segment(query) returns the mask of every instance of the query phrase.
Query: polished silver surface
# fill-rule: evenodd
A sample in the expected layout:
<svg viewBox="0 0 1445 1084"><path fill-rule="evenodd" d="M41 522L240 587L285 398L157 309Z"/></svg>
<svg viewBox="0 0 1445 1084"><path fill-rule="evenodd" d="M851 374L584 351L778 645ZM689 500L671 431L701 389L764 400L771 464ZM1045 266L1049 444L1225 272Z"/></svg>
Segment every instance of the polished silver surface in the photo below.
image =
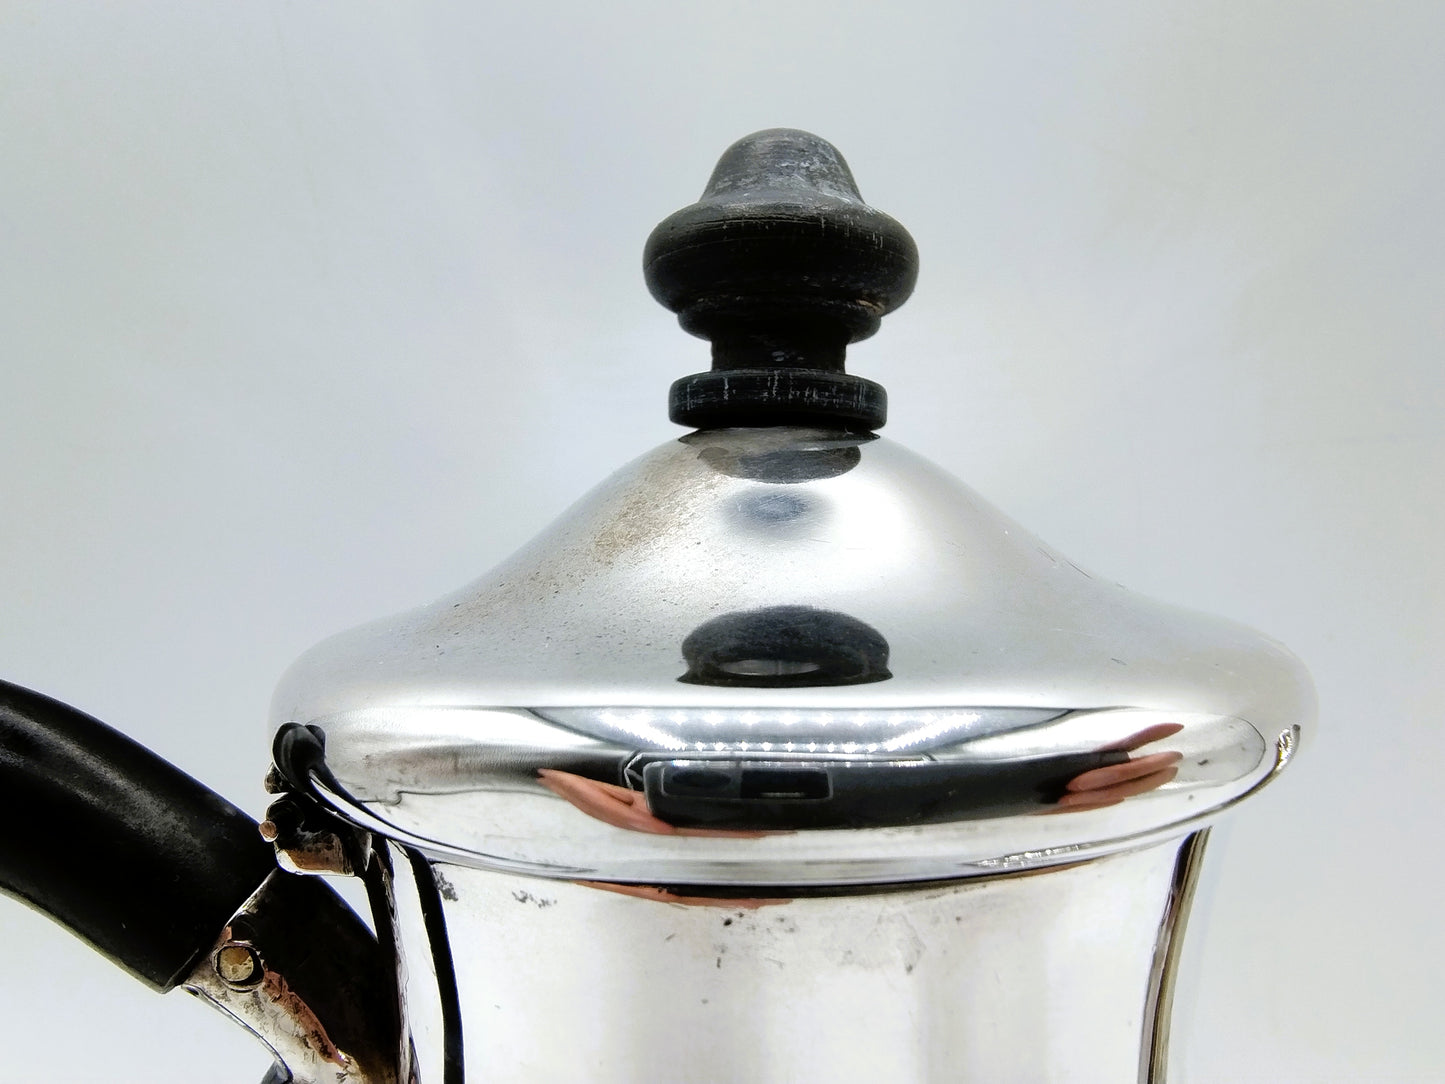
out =
<svg viewBox="0 0 1445 1084"><path fill-rule="evenodd" d="M878 1084L1163 1081L1162 1068L1140 1063L1140 1051L1163 1051L1155 1036L1160 972L1187 900L1176 893L1180 861L1192 841L1176 840L1053 871L853 894L725 898L652 887L546 881L446 863L396 865L403 892L415 899L439 885L467 1057L465 1080L523 1084L570 1081L610 1084L652 1079L692 1084ZM407 993L425 1004L437 1001L436 970L413 967ZM432 950L418 920L402 924L405 954L424 960Z"/></svg>
<svg viewBox="0 0 1445 1084"><path fill-rule="evenodd" d="M1153 1084L1163 1084L1169 1073L1169 1039L1172 1022L1175 990L1179 981L1183 943L1199 880L1210 832L1206 829L1195 833L1186 840L1178 852L1174 876L1164 918L1161 922L1146 1004L1146 1016L1151 1022L1140 1048L1140 1080Z"/></svg>
<svg viewBox="0 0 1445 1084"><path fill-rule="evenodd" d="M474 584L427 607L333 638L301 658L284 679L273 704L276 724L305 723L324 731L329 778L315 780L324 798L359 824L458 862L569 879L775 885L934 879L1055 865L1186 832L1268 780L1282 766L1313 709L1313 692L1298 662L1277 643L1239 626L1144 599L1074 566L943 471L887 440L805 428L697 432L663 445L606 480L522 552Z"/></svg>
<svg viewBox="0 0 1445 1084"><path fill-rule="evenodd" d="M1127 707L1244 717L1271 737L1307 713L1312 697L1298 663L1277 643L1232 623L1153 602L1079 569L936 466L884 438L867 439L823 431L775 429L704 431L670 441L615 473L518 554L473 584L432 604L336 637L303 656L282 681L273 704L275 722L308 722L345 712L383 707L811 707L987 707L1063 710ZM846 615L872 627L887 641L889 678L871 684L762 688L684 683L683 643L711 618L786 605Z"/></svg>

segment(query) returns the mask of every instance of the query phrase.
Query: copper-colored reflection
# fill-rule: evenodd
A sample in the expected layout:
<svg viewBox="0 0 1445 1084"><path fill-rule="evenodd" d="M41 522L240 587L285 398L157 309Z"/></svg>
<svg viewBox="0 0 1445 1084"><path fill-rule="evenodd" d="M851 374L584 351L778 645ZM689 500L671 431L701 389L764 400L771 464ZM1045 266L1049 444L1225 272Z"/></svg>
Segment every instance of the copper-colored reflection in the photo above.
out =
<svg viewBox="0 0 1445 1084"><path fill-rule="evenodd" d="M792 902L791 898L732 898L683 895L662 886L592 881L578 881L573 883L583 886L648 900L691 906L715 907L736 910L752 910L771 905L783 904Z"/></svg>
<svg viewBox="0 0 1445 1084"><path fill-rule="evenodd" d="M676 827L655 816L648 807L646 795L641 792L553 769L538 769L538 778L542 785L589 816L618 828L659 835L758 839L770 832Z"/></svg>
<svg viewBox="0 0 1445 1084"><path fill-rule="evenodd" d="M1066 784L1065 792L1058 800L1053 812L1076 811L1102 808L1118 804L1126 799L1158 788L1173 780L1177 774L1177 764L1184 754L1177 752L1159 752L1129 759L1121 763L1090 770L1077 775ZM1114 743L1101 747L1100 752L1131 752L1146 745L1177 733L1183 729L1182 724L1155 724Z"/></svg>

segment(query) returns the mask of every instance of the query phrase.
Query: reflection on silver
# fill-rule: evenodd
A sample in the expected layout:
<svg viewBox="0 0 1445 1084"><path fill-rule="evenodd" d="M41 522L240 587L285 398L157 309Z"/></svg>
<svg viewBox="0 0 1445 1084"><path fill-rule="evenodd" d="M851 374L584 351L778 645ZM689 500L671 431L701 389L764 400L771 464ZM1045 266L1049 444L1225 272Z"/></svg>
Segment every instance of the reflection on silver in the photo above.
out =
<svg viewBox="0 0 1445 1084"><path fill-rule="evenodd" d="M1239 719L1130 709L1084 712L935 709L926 713L959 723L909 751L911 762L888 748L866 753L867 742L800 742L795 750L765 749L755 735L791 713L757 711L746 721L721 711L698 713L699 725L730 738L678 757L679 712L658 711L653 742L639 725L628 735L625 711L515 711L436 709L426 712L372 711L320 720L327 734L328 765L342 789L323 793L329 802L366 827L455 861L547 876L649 882L764 884L836 884L945 878L1073 861L1184 832L1271 777L1276 759L1256 729ZM883 806L879 826L716 837L625 830L569 804L537 775L543 769L642 791L647 762L667 762L821 766L837 781L862 768L957 767L964 781L1018 777L1023 791L1013 808L963 809L955 819L907 824L888 820ZM1112 757L1138 762L1165 752L1177 755L1169 781L1111 805L1084 805L1074 793L1050 804L1036 798L1029 786L1050 763L1071 764L1070 757L1111 757L1110 748L1156 730L1169 734ZM862 738L913 731L901 713L838 713L825 723L814 713L798 713L798 724L815 737L831 726ZM596 739L580 733L590 715L598 720ZM788 825L772 821L754 826L774 833Z"/></svg>
<svg viewBox="0 0 1445 1084"><path fill-rule="evenodd" d="M795 708L701 709L684 707L670 708L554 708L537 710L536 715L573 731L637 747L701 751L715 748L720 740L730 748L796 752L840 752L845 744L853 747L849 752L891 752L949 744L945 739L962 742L1035 725L1058 716L1053 710L932 708L877 710L838 708L807 711Z"/></svg>

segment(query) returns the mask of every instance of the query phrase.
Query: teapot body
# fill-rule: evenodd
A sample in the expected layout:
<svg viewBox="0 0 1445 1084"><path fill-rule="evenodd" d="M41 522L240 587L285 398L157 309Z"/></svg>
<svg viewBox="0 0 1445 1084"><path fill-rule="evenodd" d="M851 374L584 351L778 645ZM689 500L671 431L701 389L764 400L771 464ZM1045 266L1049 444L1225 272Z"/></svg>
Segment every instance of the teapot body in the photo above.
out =
<svg viewBox="0 0 1445 1084"><path fill-rule="evenodd" d="M404 905L398 928L417 1079L508 1082L585 1080L602 1084L661 1078L685 1084L1020 1082L1163 1080L1174 962L1205 832L1042 873L765 897L551 880L391 855ZM459 1012L442 1011L452 995Z"/></svg>

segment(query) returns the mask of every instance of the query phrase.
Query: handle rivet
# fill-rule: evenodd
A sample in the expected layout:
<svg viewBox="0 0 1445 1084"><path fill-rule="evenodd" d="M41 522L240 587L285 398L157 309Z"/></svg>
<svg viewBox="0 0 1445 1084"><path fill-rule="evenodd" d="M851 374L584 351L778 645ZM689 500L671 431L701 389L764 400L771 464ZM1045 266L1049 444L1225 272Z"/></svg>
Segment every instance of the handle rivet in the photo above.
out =
<svg viewBox="0 0 1445 1084"><path fill-rule="evenodd" d="M258 954L252 947L232 942L222 946L217 953L215 959L215 968L219 977L229 985L237 987L253 986L259 983L265 971Z"/></svg>

